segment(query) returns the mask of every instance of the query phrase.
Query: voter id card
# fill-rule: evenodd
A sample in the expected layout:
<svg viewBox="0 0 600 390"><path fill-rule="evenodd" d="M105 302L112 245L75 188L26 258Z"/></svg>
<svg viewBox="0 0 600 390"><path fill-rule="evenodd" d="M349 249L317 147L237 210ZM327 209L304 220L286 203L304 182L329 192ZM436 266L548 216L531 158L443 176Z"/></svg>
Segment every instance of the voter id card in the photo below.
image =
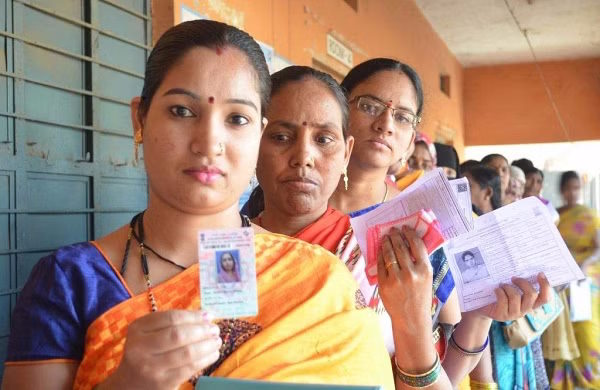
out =
<svg viewBox="0 0 600 390"><path fill-rule="evenodd" d="M254 230L248 226L243 228L198 231L198 243L200 286L201 309L211 312L217 318L229 318L250 317L258 315L258 307L254 237Z"/></svg>

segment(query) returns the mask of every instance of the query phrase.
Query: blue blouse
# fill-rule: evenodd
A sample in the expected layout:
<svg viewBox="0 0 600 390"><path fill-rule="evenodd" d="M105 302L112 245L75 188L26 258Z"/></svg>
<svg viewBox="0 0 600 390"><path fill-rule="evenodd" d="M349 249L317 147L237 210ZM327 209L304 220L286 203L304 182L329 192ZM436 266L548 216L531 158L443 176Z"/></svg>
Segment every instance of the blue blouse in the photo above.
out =
<svg viewBox="0 0 600 390"><path fill-rule="evenodd" d="M11 331L8 348L7 362L32 361L55 359L82 360L86 331L93 321L108 310L131 296L114 269L109 262L91 242L84 242L60 248L50 255L41 259L33 269L26 284L20 294L12 318Z"/></svg>

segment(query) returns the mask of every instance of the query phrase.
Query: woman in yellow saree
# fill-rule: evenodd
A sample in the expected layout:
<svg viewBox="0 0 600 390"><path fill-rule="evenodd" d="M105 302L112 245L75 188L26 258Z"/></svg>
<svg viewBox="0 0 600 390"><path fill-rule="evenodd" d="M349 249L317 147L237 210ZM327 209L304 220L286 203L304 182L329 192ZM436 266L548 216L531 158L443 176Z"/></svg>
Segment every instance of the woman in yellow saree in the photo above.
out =
<svg viewBox="0 0 600 390"><path fill-rule="evenodd" d="M576 172L568 171L561 176L560 185L561 194L566 204L558 210L560 217L558 228L570 251L584 272L592 281L592 319L588 321L576 322L572 323L574 331L576 343L579 350L579 357L573 360L559 360L552 362L551 388L563 390L579 388L592 389L600 389L600 220L595 211L585 206L577 204L581 189L580 179Z"/></svg>
<svg viewBox="0 0 600 390"><path fill-rule="evenodd" d="M3 385L4 389L122 388L167 389L191 387L198 374L294 382L378 385L393 389L393 374L374 313L363 307L354 281L341 262L325 249L276 234L270 234L254 225L259 315L251 318L212 321L209 314L200 310L196 237L198 230L251 226L247 217L237 213L238 199L253 174L271 88L267 65L259 45L245 32L221 23L203 20L183 23L167 31L157 43L148 60L142 95L131 102L135 149L143 142L149 194L148 208L123 227L96 241L65 246L40 261L32 272L15 308Z"/></svg>

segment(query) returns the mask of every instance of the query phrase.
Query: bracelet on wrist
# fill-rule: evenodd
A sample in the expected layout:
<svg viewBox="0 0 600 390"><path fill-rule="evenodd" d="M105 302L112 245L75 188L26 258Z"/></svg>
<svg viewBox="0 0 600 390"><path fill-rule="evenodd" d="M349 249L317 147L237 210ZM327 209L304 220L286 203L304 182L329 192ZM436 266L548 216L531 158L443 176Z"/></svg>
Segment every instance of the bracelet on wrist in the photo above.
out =
<svg viewBox="0 0 600 390"><path fill-rule="evenodd" d="M404 372L398 365L395 356L394 358L395 374L398 379L405 384L411 387L416 388L423 388L429 386L437 381L441 371L441 362L438 354L436 352L436 359L434 364L432 368L426 372L421 374L412 374Z"/></svg>
<svg viewBox="0 0 600 390"><path fill-rule="evenodd" d="M452 346L457 350L464 355L471 356L479 355L480 354L485 350L489 343L489 335L486 339L483 345L479 348L475 350L471 350L464 348L457 344L453 334L450 339L450 345Z"/></svg>
<svg viewBox="0 0 600 390"><path fill-rule="evenodd" d="M489 383L479 382L471 379L469 384L471 390L498 390L499 388L497 384L493 382Z"/></svg>

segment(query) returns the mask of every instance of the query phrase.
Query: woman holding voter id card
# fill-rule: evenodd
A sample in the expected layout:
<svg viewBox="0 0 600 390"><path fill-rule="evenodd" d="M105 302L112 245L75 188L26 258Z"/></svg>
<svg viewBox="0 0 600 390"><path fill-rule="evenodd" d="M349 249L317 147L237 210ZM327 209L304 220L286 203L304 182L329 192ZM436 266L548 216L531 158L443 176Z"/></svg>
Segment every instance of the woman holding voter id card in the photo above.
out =
<svg viewBox="0 0 600 390"><path fill-rule="evenodd" d="M389 59L375 59L359 65L352 70L343 82L350 104L349 108L340 96L340 88L330 76L306 67L289 67L274 74L272 100L267 112L268 124L262 137L257 170L257 174L264 196L264 209L254 221L268 230L286 234L320 245L341 257L351 269L361 288L366 281L364 258L357 246L347 215L330 206L336 205L346 212L380 204L398 193L392 186L385 183L388 166L398 160L414 139L414 130L421 112L422 96L418 77L410 67ZM463 314L461 320L457 300L448 300L440 313L433 313L437 304L432 288L444 278L444 272L434 274L424 243L411 228L401 231L393 230L385 238L376 271L376 295L384 304L375 306L394 367L396 389L415 388L447 389L457 385L478 362L480 354L488 343L487 336L492 319L505 320L518 318L533 307L545 302L550 293L548 282L540 276L541 294L536 293L531 284L521 279L515 279L516 286L505 286L497 290L498 302L477 311ZM444 339L441 349L434 346L444 334L432 332L434 316L441 322L459 321L449 349ZM369 304L373 297L363 295ZM449 339L452 327L446 327Z"/></svg>
<svg viewBox="0 0 600 390"><path fill-rule="evenodd" d="M331 383L393 387L393 373L374 312L364 307L353 278L335 256L321 247L252 227L246 217L238 213L238 199L253 175L271 89L268 68L260 47L249 35L233 27L213 21L199 20L175 25L160 38L148 58L142 94L130 102L136 150L143 145L149 195L148 208L119 229L98 240L64 247L39 261L21 293L13 317L3 388L152 389L191 388L199 375L205 375L307 383ZM225 289L254 280L258 293L257 316L213 320L200 306L198 249L216 230L253 234L256 274L250 275L242 263L242 250L211 257L210 267L222 264L225 271L236 269L241 277L228 277L218 288Z"/></svg>

